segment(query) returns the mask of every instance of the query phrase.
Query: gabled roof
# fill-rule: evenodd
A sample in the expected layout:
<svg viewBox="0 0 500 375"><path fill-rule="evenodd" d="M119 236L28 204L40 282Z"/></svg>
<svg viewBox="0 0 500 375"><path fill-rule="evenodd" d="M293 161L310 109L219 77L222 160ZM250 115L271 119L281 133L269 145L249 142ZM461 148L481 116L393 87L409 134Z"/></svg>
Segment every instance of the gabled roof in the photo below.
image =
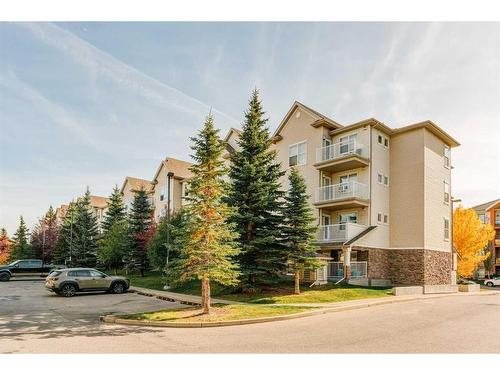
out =
<svg viewBox="0 0 500 375"><path fill-rule="evenodd" d="M242 133L242 130L235 128L231 127L233 128L230 128L224 139L224 142L228 142L229 139L232 133L236 133L239 137Z"/></svg>
<svg viewBox="0 0 500 375"><path fill-rule="evenodd" d="M498 204L500 204L500 199L497 199L472 207L475 211L482 212L486 211L494 207Z"/></svg>
<svg viewBox="0 0 500 375"><path fill-rule="evenodd" d="M380 129L389 134L392 134L393 130L386 125L380 121L374 118L369 118L364 120L345 126L341 128L330 131L331 136L332 135L356 129L361 127L368 126L373 126Z"/></svg>
<svg viewBox="0 0 500 375"><path fill-rule="evenodd" d="M400 128L393 129L393 134L397 134L413 130L420 128L425 128L444 141L447 145L451 147L455 147L460 146L460 143L456 140L434 123L429 120L413 124Z"/></svg>
<svg viewBox="0 0 500 375"><path fill-rule="evenodd" d="M342 126L333 120L311 108L297 101L295 101L283 119L274 133L272 137L279 139L280 133L292 115L296 108L299 108L315 117L317 119L310 125L317 126L322 125L334 129L341 128Z"/></svg>
<svg viewBox="0 0 500 375"><path fill-rule="evenodd" d="M158 182L157 180L158 176L163 168L166 168L170 172L174 172L174 178L181 179L188 179L192 177L192 172L191 174L190 168L193 164L188 162L177 159L172 158L168 157L161 162L155 175L152 182L154 185Z"/></svg>
<svg viewBox="0 0 500 375"><path fill-rule="evenodd" d="M127 183L128 182L130 186L130 190L133 191L138 191L143 187L145 191L150 191L152 188L152 182L148 180L133 177L127 176L120 190L123 195L124 191L124 190Z"/></svg>

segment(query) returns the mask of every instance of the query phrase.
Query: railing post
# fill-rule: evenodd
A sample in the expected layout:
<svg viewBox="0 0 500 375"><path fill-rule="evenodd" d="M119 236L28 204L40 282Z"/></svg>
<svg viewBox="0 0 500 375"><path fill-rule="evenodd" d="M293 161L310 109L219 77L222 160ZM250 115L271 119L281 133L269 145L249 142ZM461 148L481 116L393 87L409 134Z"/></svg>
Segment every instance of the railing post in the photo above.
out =
<svg viewBox="0 0 500 375"><path fill-rule="evenodd" d="M348 283L349 280L351 275L351 247L349 246L344 248L343 247L344 257L344 265L343 269L344 273L344 277L347 283Z"/></svg>

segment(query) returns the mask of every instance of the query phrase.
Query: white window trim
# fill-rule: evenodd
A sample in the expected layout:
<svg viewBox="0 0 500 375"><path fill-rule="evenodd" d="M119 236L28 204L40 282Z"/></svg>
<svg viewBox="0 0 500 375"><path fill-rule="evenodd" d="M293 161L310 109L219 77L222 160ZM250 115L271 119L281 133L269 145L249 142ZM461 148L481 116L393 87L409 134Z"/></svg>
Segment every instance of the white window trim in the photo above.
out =
<svg viewBox="0 0 500 375"><path fill-rule="evenodd" d="M451 228L451 223L449 218L445 217L443 217L443 233L444 241L450 242ZM445 223L448 222L448 235L446 238L446 228Z"/></svg>
<svg viewBox="0 0 500 375"><path fill-rule="evenodd" d="M290 148L294 146L297 146L297 164L293 165L296 166L303 166L307 165L307 140L305 140L292 144L288 145L288 167L294 167L290 165ZM304 153L305 157L305 161L303 164L299 164L298 161L299 157L298 159L299 152L298 154L298 145L300 145L301 144L305 144L305 151Z"/></svg>
<svg viewBox="0 0 500 375"><path fill-rule="evenodd" d="M382 224L383 222L383 214L382 212L378 212L377 215L377 223L378 223ZM380 221L379 219L380 216Z"/></svg>
<svg viewBox="0 0 500 375"><path fill-rule="evenodd" d="M451 195L451 191L449 182L445 180L443 180L443 200L444 204L449 205L450 205ZM448 188L448 201L445 200L446 186L447 184Z"/></svg>
<svg viewBox="0 0 500 375"><path fill-rule="evenodd" d="M389 179L389 176L383 175L383 185L387 187L388 187L390 183ZM387 183L385 183L385 181L387 178Z"/></svg>
<svg viewBox="0 0 500 375"><path fill-rule="evenodd" d="M384 177L383 173L379 172L377 172L377 182L378 184L383 185L383 176ZM381 176L381 179L382 181L379 181L379 176Z"/></svg>

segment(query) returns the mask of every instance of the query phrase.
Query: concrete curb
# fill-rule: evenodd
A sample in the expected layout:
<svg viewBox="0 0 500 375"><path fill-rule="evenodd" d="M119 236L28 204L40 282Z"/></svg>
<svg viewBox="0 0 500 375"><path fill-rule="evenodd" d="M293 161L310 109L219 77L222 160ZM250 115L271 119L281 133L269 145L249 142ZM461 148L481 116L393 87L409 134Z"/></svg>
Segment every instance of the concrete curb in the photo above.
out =
<svg viewBox="0 0 500 375"><path fill-rule="evenodd" d="M351 305L337 306L314 307L316 310L292 314L258 318L237 320L232 320L217 322L198 322L188 323L190 322L178 323L159 321L122 319L114 315L101 316L99 320L105 323L128 325L173 328L200 328L217 327L252 324L279 321L295 319L337 312L361 309L370 307L396 303L410 302L418 300L423 300L437 298L443 298L455 296L492 295L500 294L500 292L495 292L464 292L449 294L445 294L414 296L406 298L397 298L380 301L374 300L363 303L356 303Z"/></svg>

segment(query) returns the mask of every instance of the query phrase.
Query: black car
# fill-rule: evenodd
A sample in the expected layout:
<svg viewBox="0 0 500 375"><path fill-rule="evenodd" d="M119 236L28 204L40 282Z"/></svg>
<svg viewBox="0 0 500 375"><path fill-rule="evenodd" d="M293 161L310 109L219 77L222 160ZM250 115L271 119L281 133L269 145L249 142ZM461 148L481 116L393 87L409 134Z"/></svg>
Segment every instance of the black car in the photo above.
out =
<svg viewBox="0 0 500 375"><path fill-rule="evenodd" d="M24 259L15 261L8 265L0 266L0 281L9 281L13 277L32 276L40 277L44 277L48 275L52 270L56 269L65 268L64 266L49 264L44 264L42 260L34 259Z"/></svg>

